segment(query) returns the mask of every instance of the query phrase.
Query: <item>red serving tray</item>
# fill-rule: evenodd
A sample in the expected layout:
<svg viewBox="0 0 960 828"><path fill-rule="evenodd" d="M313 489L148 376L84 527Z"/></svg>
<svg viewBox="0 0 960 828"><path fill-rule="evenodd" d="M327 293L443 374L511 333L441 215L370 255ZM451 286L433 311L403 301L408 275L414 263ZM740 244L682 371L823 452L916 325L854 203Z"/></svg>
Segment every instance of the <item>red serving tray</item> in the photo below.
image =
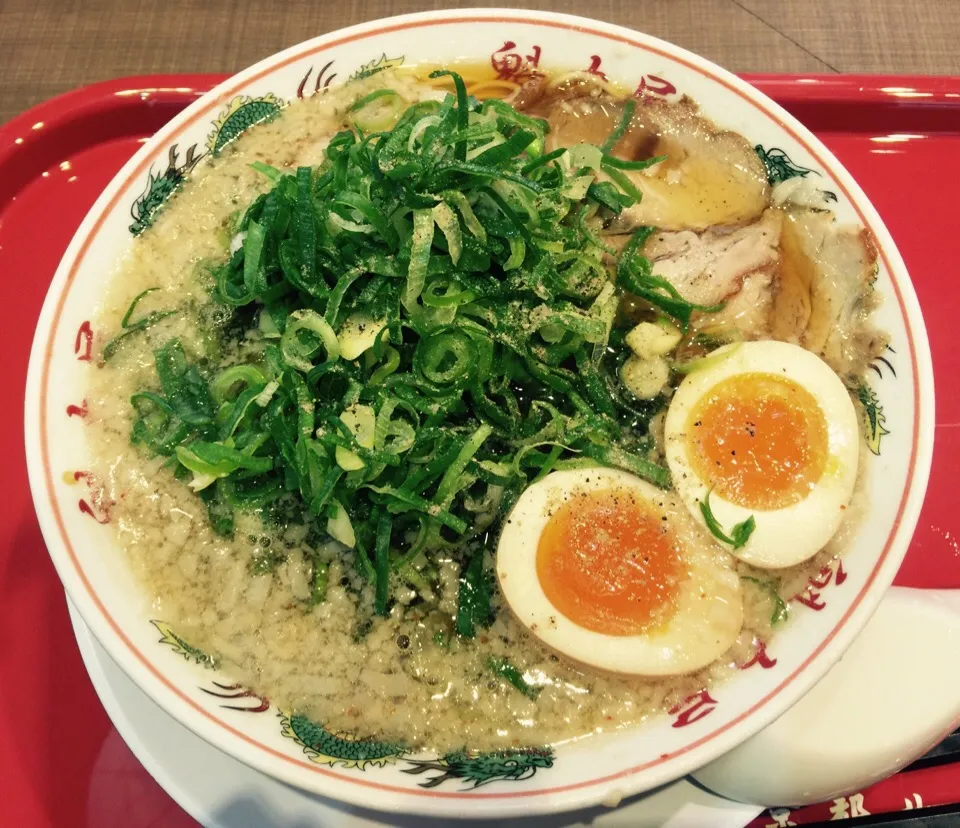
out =
<svg viewBox="0 0 960 828"><path fill-rule="evenodd" d="M0 630L0 822L4 825L139 828L195 825L142 769L109 722L86 675L74 641L59 580L46 553L30 499L25 469L21 396L33 330L49 281L76 227L102 189L145 139L224 77L215 75L174 75L119 79L76 90L40 105L0 127L0 305L9 312L1 333L8 391L0 406L0 458L6 457L6 473L0 477ZM936 449L930 486L917 531L896 583L920 587L960 587L960 510L956 506L954 470L960 461L960 393L952 381L960 364L960 352L953 341L956 308L960 307L960 279L956 279L956 184L960 179L960 78L754 75L745 78L783 105L822 138L865 189L897 241L915 283L928 326L938 387ZM856 799L792 812L789 825L856 813L861 807L875 814L905 807L960 804L960 762L906 772L863 792L863 805ZM787 816L767 814L754 825L787 825Z"/></svg>

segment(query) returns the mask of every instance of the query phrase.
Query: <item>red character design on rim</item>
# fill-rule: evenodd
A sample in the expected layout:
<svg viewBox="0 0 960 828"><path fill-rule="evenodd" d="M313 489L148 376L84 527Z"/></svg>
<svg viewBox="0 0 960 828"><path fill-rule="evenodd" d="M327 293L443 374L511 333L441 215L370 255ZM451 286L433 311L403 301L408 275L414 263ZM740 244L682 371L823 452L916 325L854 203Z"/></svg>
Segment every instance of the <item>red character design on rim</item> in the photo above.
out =
<svg viewBox="0 0 960 828"><path fill-rule="evenodd" d="M811 585L808 585L806 589L792 599L815 611L822 611L826 606L826 602L821 599L821 593Z"/></svg>
<svg viewBox="0 0 960 828"><path fill-rule="evenodd" d="M75 340L75 352L78 361L91 361L92 355L93 331L89 321L85 319L80 326L77 332Z"/></svg>
<svg viewBox="0 0 960 828"><path fill-rule="evenodd" d="M66 407L66 415L69 417L76 416L84 419L89 413L86 399L83 399L80 406L71 404Z"/></svg>
<svg viewBox="0 0 960 828"><path fill-rule="evenodd" d="M645 94L650 94L664 96L676 94L677 90L675 86L664 78L653 75L645 75L640 81L633 95L640 98Z"/></svg>
<svg viewBox="0 0 960 828"><path fill-rule="evenodd" d="M114 503L106 495L102 484L96 475L88 471L79 470L73 473L74 482L84 481L89 491L89 502L85 499L81 498L77 504L80 512L89 516L101 524L107 524L111 522L110 510Z"/></svg>
<svg viewBox="0 0 960 828"><path fill-rule="evenodd" d="M541 48L537 45L533 45L531 54L523 55L518 52L514 51L517 47L515 42L507 40L502 47L491 54L490 59L491 65L496 73L496 80L506 80L519 81L542 76L538 68L541 55Z"/></svg>
<svg viewBox="0 0 960 828"><path fill-rule="evenodd" d="M803 591L791 599L800 603L815 611L821 611L826 607L826 603L821 597L821 591L833 582L838 586L843 584L847 578L847 573L843 570L842 561L837 561L836 570L830 565L824 566L817 575L811 578Z"/></svg>
<svg viewBox="0 0 960 828"><path fill-rule="evenodd" d="M762 641L758 645L756 651L750 659L741 666L740 670L745 670L757 664L763 669L769 669L773 667L777 664L777 659L769 657L766 651L766 643Z"/></svg>
<svg viewBox="0 0 960 828"><path fill-rule="evenodd" d="M602 61L601 57L597 55L591 55L591 62L589 66L584 72L597 76L606 82L607 76L600 68Z"/></svg>
<svg viewBox="0 0 960 828"><path fill-rule="evenodd" d="M675 728L685 727L698 721L710 714L718 703L705 688L696 694L689 697L679 704L673 706L668 712L672 715L680 713L671 726Z"/></svg>

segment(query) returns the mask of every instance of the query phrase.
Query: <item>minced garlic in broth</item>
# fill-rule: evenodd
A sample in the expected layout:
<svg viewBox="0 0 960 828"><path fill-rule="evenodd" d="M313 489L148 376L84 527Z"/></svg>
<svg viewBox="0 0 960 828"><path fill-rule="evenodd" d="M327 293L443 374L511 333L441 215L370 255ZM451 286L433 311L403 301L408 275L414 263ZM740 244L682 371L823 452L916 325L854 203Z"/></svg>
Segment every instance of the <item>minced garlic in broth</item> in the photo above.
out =
<svg viewBox="0 0 960 828"><path fill-rule="evenodd" d="M187 185L161 210L153 227L137 238L114 278L95 326L105 340L120 329L120 320L133 298L147 288L161 288L144 299L137 312L175 308L180 312L126 341L110 361L93 372L88 399L91 442L97 459L93 467L104 479L119 539L151 602L150 616L168 622L189 644L219 658L226 673L282 708L300 712L331 729L395 740L440 751L462 748L488 749L553 743L637 724L729 674L771 636L770 603L763 590L744 586L744 625L740 638L724 659L700 673L666 680L627 679L584 670L548 652L505 610L473 640L460 640L453 632L459 572L452 559L441 565L441 590L433 602L410 604L415 594L401 595L386 619L371 615L370 591L333 541L322 552L331 559L326 600L311 609L306 530L294 525L281 532L265 528L256 516L238 514L234 540L219 537L208 526L206 507L166 466L168 458L148 458L130 444L131 394L156 384L153 350L176 335L193 358L225 359L209 332L225 313L211 302L212 279L204 263L226 258L230 219L271 183L248 165L257 159L280 168L320 163L325 139L341 128L343 111L354 99L387 82L412 99L418 95L412 78L383 74L338 92L293 103L275 121L254 127L215 158L201 162ZM533 701L490 673L489 657L509 657L542 692ZM794 593L830 558L827 551L788 575ZM278 550L285 559L270 573L254 575L252 561Z"/></svg>

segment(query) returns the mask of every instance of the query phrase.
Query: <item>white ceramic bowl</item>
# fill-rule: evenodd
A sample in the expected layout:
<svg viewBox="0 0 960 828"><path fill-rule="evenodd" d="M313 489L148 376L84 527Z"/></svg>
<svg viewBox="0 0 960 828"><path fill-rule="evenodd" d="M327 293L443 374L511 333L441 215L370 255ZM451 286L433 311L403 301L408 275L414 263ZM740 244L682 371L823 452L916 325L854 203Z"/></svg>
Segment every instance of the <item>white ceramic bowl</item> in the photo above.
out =
<svg viewBox="0 0 960 828"><path fill-rule="evenodd" d="M892 239L858 186L822 144L786 112L731 74L688 52L625 28L558 14L503 10L462 10L419 14L368 23L313 39L262 61L203 96L146 143L106 189L80 227L55 275L39 321L31 357L26 398L26 442L31 486L44 537L67 592L98 639L131 678L170 714L221 750L285 782L335 798L380 809L438 815L488 817L556 811L606 802L668 782L710 761L758 731L799 699L836 661L869 618L903 558L919 512L931 462L934 417L932 374L928 343L914 291ZM82 418L67 416L68 406L81 404L89 362L90 320L115 261L130 245L131 212L152 176L166 171L171 147L177 145L180 163L230 133L245 117L301 95L316 94L384 61L445 63L464 58L488 60L506 74L546 68L596 70L625 85L642 86L652 94L689 95L720 125L741 132L766 152L783 151L793 164L835 195L838 219L869 226L881 250L878 286L885 300L877 321L891 335L896 373L873 381L881 418L878 427L879 455L868 457L869 514L844 557L841 570L827 572L795 603L794 622L776 638L770 653L729 682L693 698L678 710L640 729L598 737L548 753L492 756L409 757L373 743L344 744L230 688L231 681L191 662L189 651L159 629L122 559L111 528L92 505L81 473L88 465ZM221 116L247 106L233 121ZM258 715L238 708L264 708Z"/></svg>

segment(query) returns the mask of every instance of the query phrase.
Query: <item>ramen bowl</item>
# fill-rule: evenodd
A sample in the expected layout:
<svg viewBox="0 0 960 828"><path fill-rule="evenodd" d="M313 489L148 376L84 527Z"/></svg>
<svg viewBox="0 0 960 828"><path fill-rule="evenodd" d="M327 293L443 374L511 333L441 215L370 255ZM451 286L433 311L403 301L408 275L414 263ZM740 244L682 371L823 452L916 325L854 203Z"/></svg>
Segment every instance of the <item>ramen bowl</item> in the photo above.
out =
<svg viewBox="0 0 960 828"><path fill-rule="evenodd" d="M25 403L27 454L32 491L43 534L65 589L90 629L124 671L161 707L209 743L274 778L317 794L380 810L442 816L501 817L561 811L618 800L667 783L713 760L768 725L804 695L843 653L870 617L907 551L926 487L932 452L934 400L929 346L914 290L893 241L856 182L816 138L779 106L727 71L677 47L622 27L558 14L507 10L461 10L424 13L371 22L317 37L263 60L209 91L148 141L108 186L79 228L51 284L34 339ZM107 506L98 497L84 434L84 393L94 360L95 316L114 265L129 249L147 198L162 197L162 185L187 176L193 164L287 102L318 95L359 76L397 65L453 65L466 61L489 64L495 82L514 84L546 70L579 70L608 79L640 96L691 97L715 124L746 136L766 163L770 181L809 177L830 200L838 221L867 227L879 251L876 288L883 300L873 319L889 335L894 373L879 370L861 392L869 446L863 469L868 503L841 559L818 573L790 601L792 621L767 648L723 684L700 690L640 727L617 729L566 744L485 753L466 749L438 755L420 754L370 736L334 732L255 695L221 672L152 609L122 555Z"/></svg>

